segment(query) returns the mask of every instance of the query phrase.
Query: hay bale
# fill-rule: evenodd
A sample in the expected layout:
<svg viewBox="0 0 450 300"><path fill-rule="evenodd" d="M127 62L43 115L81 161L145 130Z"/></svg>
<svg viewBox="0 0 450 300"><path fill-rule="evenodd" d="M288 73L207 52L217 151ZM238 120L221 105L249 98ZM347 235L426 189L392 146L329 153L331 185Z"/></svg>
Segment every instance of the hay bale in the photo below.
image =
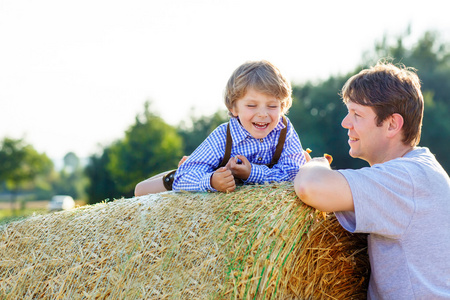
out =
<svg viewBox="0 0 450 300"><path fill-rule="evenodd" d="M128 299L365 299L369 270L365 236L351 234L342 229L332 214L324 219L320 213L300 202L293 191L292 182L260 186L244 186L232 193L179 193L169 192L88 206L65 212L36 216L0 227L0 299L95 299L99 298Z"/></svg>

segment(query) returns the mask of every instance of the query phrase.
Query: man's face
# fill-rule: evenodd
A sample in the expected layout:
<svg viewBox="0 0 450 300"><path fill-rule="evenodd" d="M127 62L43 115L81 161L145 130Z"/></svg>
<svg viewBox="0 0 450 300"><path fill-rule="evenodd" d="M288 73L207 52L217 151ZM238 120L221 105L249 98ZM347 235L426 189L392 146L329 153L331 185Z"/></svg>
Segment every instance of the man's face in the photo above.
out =
<svg viewBox="0 0 450 300"><path fill-rule="evenodd" d="M376 125L376 115L372 107L362 105L349 101L347 104L348 113L341 123L342 127L348 129L348 143L350 146L349 154L353 157L362 159L366 161L371 165L384 162L388 146L386 137L387 123L389 122L383 122L380 127Z"/></svg>

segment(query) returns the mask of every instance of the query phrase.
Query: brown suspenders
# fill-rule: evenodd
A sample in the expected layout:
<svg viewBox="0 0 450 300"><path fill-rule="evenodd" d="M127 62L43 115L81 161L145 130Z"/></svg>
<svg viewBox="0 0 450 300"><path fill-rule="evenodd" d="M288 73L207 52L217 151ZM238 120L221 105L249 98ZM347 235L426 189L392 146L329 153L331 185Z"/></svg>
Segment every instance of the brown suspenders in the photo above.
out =
<svg viewBox="0 0 450 300"><path fill-rule="evenodd" d="M271 168L277 163L280 157L283 150L284 145L287 131L287 124L286 117L282 116L285 127L281 130L276 149L271 161L267 166ZM223 158L221 162L218 167L218 168L226 166L227 163L230 158L231 155L232 141L229 122L228 124L227 129L227 135L225 153Z"/></svg>
<svg viewBox="0 0 450 300"><path fill-rule="evenodd" d="M223 158L217 169L225 166L230 158L231 154L232 142L231 132L230 129L230 125L228 122L227 127L227 135L225 149L225 153Z"/></svg>
<svg viewBox="0 0 450 300"><path fill-rule="evenodd" d="M281 130L276 149L271 161L267 166L271 168L277 163L280 157L283 150L284 145L287 131L287 122L286 117L282 116L285 127ZM217 169L226 165L231 156L232 140L229 122L227 128L227 137L226 142L225 153L223 158ZM163 184L167 190L172 190L172 186L176 169L163 176Z"/></svg>

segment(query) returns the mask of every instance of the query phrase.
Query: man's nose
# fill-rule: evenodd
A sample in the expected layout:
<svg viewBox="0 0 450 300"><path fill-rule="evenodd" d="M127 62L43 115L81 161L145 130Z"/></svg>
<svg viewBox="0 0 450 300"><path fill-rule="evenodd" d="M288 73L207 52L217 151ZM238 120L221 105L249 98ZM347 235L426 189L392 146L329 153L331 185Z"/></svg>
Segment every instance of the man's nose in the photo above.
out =
<svg viewBox="0 0 450 300"><path fill-rule="evenodd" d="M343 128L350 129L351 125L351 122L349 120L349 114L347 114L344 118L341 123L341 125Z"/></svg>

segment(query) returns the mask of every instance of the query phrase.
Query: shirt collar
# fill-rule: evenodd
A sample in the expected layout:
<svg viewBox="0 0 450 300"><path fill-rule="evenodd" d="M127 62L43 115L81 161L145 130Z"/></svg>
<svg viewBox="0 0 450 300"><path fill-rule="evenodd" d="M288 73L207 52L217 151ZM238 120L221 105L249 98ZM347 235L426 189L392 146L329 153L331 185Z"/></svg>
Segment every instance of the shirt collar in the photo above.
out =
<svg viewBox="0 0 450 300"><path fill-rule="evenodd" d="M231 135L233 142L237 144L248 138L253 138L249 132L240 124L239 119L235 117L231 117L230 122L229 120L230 125ZM282 121L282 117L281 116L277 125L272 132L270 132L268 136L269 136L275 133L273 132L281 131L285 126Z"/></svg>

